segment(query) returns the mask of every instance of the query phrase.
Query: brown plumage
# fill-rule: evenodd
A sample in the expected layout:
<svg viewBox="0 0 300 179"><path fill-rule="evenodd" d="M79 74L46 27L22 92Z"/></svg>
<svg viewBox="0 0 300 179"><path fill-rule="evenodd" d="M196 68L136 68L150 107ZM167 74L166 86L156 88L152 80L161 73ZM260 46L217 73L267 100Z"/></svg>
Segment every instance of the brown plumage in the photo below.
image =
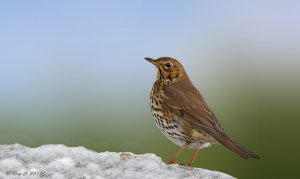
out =
<svg viewBox="0 0 300 179"><path fill-rule="evenodd" d="M173 142L181 147L169 163L175 163L178 155L185 147L189 148L196 149L193 157L189 163L190 167L199 149L209 146L211 144L222 144L229 149L244 158L259 158L256 154L239 145L239 144L231 139L225 132L213 111L209 108L201 94L193 85L183 67L177 60L169 57L162 57L156 60L149 58L144 58L156 66L157 70L157 79L153 86L151 93L151 109L157 125L158 127L165 136Z"/></svg>

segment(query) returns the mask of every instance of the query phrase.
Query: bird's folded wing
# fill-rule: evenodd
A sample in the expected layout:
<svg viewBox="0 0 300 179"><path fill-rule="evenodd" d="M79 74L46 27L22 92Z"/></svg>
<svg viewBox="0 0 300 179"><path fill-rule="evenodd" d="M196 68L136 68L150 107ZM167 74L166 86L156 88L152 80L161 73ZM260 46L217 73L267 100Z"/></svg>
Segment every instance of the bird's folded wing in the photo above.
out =
<svg viewBox="0 0 300 179"><path fill-rule="evenodd" d="M163 107L173 111L183 118L190 122L201 129L207 131L212 136L216 138L219 137L223 137L227 138L227 137L216 116L212 110L207 106L203 98L199 92L195 89L191 89L188 91L179 90L176 84L165 89L166 98L164 99L164 103Z"/></svg>

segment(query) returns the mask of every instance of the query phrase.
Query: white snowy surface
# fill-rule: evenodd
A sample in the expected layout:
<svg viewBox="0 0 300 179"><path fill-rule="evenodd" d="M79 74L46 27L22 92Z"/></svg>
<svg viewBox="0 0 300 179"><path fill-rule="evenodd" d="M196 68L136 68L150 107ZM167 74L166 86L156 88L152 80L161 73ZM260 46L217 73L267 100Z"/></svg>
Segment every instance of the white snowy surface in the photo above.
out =
<svg viewBox="0 0 300 179"><path fill-rule="evenodd" d="M30 178L52 178L56 179L65 178L78 178L85 179L93 178L97 179L108 178L137 179L164 179L168 178L177 179L190 179L203 178L207 179L214 178L222 178L231 179L232 177L224 173L198 168L193 168L182 166L176 164L166 165L160 158L153 154L136 155L128 152L123 153L107 152L98 153L87 149L83 147L69 147L62 145L46 145L36 148L30 148L17 144L12 145L0 145L0 178L20 178L25 179Z"/></svg>

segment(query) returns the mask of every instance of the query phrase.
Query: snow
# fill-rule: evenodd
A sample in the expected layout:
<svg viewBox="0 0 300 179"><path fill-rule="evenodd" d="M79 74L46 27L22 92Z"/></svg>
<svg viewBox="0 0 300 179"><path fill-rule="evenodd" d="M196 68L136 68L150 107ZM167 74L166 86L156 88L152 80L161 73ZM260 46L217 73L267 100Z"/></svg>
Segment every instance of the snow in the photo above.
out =
<svg viewBox="0 0 300 179"><path fill-rule="evenodd" d="M0 145L0 178L20 178L24 179L39 178L53 178L57 179L64 178L78 178L87 179L92 178L99 179L108 178L137 179L170 178L175 179L180 178L190 179L203 178L207 179L214 178L222 178L231 179L232 177L224 173L198 168L192 168L175 164L170 165L166 165L160 158L153 154L136 155L132 153L128 152L117 153L113 152L104 152L98 153L87 149L83 147L69 147L62 145L46 145L36 148L30 148L17 144L12 145Z"/></svg>

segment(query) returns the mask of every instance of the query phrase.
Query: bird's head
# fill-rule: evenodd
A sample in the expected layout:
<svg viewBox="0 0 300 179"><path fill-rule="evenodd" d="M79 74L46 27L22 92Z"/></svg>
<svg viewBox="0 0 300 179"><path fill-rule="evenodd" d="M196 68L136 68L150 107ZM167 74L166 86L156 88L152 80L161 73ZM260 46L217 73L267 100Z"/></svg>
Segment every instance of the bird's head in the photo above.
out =
<svg viewBox="0 0 300 179"><path fill-rule="evenodd" d="M157 60L150 58L146 57L145 59L151 63L156 66L157 70L157 79L161 80L162 82L167 84L171 84L177 81L177 79L185 75L185 71L183 67L179 61L170 57L162 57L157 59Z"/></svg>

